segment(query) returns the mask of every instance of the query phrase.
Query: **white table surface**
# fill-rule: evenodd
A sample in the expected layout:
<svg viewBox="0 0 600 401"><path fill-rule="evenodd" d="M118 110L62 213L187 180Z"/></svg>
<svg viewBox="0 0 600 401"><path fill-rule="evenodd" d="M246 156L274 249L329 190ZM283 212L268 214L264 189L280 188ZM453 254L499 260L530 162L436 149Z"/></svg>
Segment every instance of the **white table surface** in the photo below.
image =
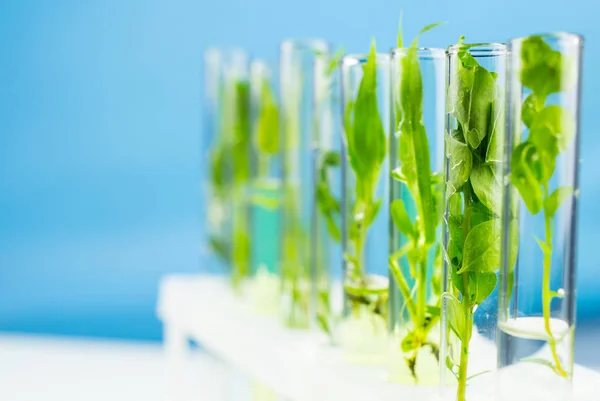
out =
<svg viewBox="0 0 600 401"><path fill-rule="evenodd" d="M373 399L381 401L413 400L432 401L440 399L438 388L421 386L417 387L390 383L385 379L386 369L381 366L352 365L345 361L340 348L329 346L327 339L321 332L302 331L286 329L276 319L257 314L248 299L236 297L232 294L226 281L222 278L202 276L170 276L162 280L158 306L158 315L165 325L166 341L172 375L176 378L186 371L178 361L187 359L187 339L195 340L223 360L265 383L283 396L296 401L363 401ZM518 393L520 399L531 401L547 401L549 397L539 397L528 379L535 376L544 388L563 388L560 383L554 383L552 375L548 375L544 366L522 363L501 371L496 375L482 375L477 382L471 382L472 391L481 399L501 382L497 378L511 383L510 388ZM577 364L574 374L574 401L599 401L596 390L600 386L600 374ZM480 353L476 356L483 361L495 352L491 347L488 353ZM496 398L489 393L485 398ZM509 395L509 399L515 401L513 396ZM536 368L543 371L538 374Z"/></svg>
<svg viewBox="0 0 600 401"><path fill-rule="evenodd" d="M56 401L161 401L168 400L164 355L161 344L32 336L0 335L0 401ZM205 401L222 400L227 389L226 378L228 374L224 365L204 352L193 352L189 359L184 382L188 399Z"/></svg>

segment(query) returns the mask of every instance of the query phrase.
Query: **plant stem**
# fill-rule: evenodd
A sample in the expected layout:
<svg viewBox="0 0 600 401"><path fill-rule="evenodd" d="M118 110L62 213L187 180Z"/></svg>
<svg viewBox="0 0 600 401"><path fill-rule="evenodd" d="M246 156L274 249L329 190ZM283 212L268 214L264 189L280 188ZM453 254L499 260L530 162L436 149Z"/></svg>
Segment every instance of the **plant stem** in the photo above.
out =
<svg viewBox="0 0 600 401"><path fill-rule="evenodd" d="M466 389L467 375L469 352L469 348L470 338L472 334L472 328L473 314L471 306L466 305L464 301L465 297L463 297L463 304L465 308L467 320L466 319L465 331L463 334L463 338L461 342L461 352L458 379L457 401L466 401ZM468 286L468 276L463 282Z"/></svg>
<svg viewBox="0 0 600 401"><path fill-rule="evenodd" d="M391 259L396 260L397 260L404 256L412 247L413 246L412 243L409 243L405 245L399 250L390 256Z"/></svg>
<svg viewBox="0 0 600 401"><path fill-rule="evenodd" d="M427 289L426 285L427 281L427 258L425 255L418 265L419 271L419 275L417 279L417 328L420 329L424 328L425 322L425 314L427 299Z"/></svg>
<svg viewBox="0 0 600 401"><path fill-rule="evenodd" d="M473 315L469 292L469 272L462 273L463 285L463 293L461 301L464 308L464 312L466 317L464 333L462 334L461 345L461 352L459 365L457 399L459 401L465 401L466 397L466 388L470 338L472 334L472 329ZM471 191L470 182L466 182L464 189L464 210L463 233L463 249L465 240L470 230L471 204Z"/></svg>
<svg viewBox="0 0 600 401"><path fill-rule="evenodd" d="M404 276L401 271L400 267L395 259L390 258L389 262L390 264L390 269L396 280L400 291L406 303L408 312L412 321L416 322L416 308L413 300L411 296L410 288Z"/></svg>
<svg viewBox="0 0 600 401"><path fill-rule="evenodd" d="M546 332L549 337L549 345L555 365L555 369L558 374L563 377L567 377L567 373L563 368L557 352L556 340L550 326L550 322L551 312L550 308L552 299L550 285L551 287L551 268L552 246L552 237L551 216L544 210L546 245L547 249L544 250L544 262L542 292L542 301L544 325ZM545 186L546 198L548 197L548 188Z"/></svg>
<svg viewBox="0 0 600 401"><path fill-rule="evenodd" d="M371 202L368 200L357 200L357 204L358 202L362 203L363 209L362 213L363 213L362 221L359 226L357 235L354 241L357 265L354 274L364 280L364 272L363 250L366 233L367 228L365 223L365 219L367 211L371 206Z"/></svg>

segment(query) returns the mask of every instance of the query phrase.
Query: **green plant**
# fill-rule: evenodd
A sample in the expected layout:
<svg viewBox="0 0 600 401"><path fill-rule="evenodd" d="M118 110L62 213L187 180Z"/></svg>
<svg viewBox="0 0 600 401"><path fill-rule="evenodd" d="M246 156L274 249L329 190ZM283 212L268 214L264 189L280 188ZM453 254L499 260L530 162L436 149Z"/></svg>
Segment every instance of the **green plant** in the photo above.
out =
<svg viewBox="0 0 600 401"><path fill-rule="evenodd" d="M470 341L472 337L474 311L494 290L497 280L496 272L500 266L502 215L502 192L504 120L502 89L496 82L498 75L483 68L468 50L474 45L466 45L462 36L458 43L457 55L452 57L450 83L447 94L447 107L454 121L448 128L445 140L446 170L446 205L447 215L446 226L448 237L444 250L452 285L449 291L442 294L446 308L448 327L460 341L460 358L457 363L449 354L445 362L458 381L457 400L465 401ZM514 248L518 243L518 239L510 237L510 257L517 256Z"/></svg>
<svg viewBox="0 0 600 401"><path fill-rule="evenodd" d="M337 199L332 190L329 178L329 170L339 168L340 164L340 154L334 150L328 149L321 149L321 154L317 171L317 177L315 198L318 211L325 219L329 235L336 241L341 241L341 234L340 229L336 221L341 215L341 207L339 199ZM333 55L325 72L325 85L319 89L318 100L323 103L329 99L333 100L334 86L334 82L333 75L337 70L344 51L340 49ZM318 127L318 119L315 119L316 124ZM317 105L317 109L321 106Z"/></svg>
<svg viewBox="0 0 600 401"><path fill-rule="evenodd" d="M327 130L332 124L322 124L318 117L328 112L333 113L337 83L334 74L338 71L339 63L343 55L343 50L339 49L333 56L322 55L330 58L327 67L323 73L324 78L321 87L317 88L317 102L316 109L325 113L317 112L317 118L315 118L315 134L319 148L319 155L316 161L315 199L317 212L317 231L315 249L311 250L316 253L317 310L316 315L317 323L327 334L332 335L331 327L336 316L332 316L329 295L329 253L333 244L330 242L341 243L340 219L341 215L341 203L332 188L332 176L338 172L341 162L339 152L332 148L327 147L333 133Z"/></svg>
<svg viewBox="0 0 600 401"><path fill-rule="evenodd" d="M236 290L243 279L250 271L250 254L251 244L249 230L247 187L251 176L250 171L250 124L249 83L245 80L235 80L232 84L232 102L233 108L231 132L232 136L230 144L231 148L233 184L232 188L233 194L232 241L232 280Z"/></svg>
<svg viewBox="0 0 600 401"><path fill-rule="evenodd" d="M392 172L392 177L403 185L416 209L415 222L412 221L403 200L397 199L392 201L390 211L392 219L397 230L404 235L407 243L389 257L389 267L402 296L412 326L406 335L401 340L400 346L403 352L412 354L405 359L412 376L417 381L416 367L418 350L427 346L438 360L439 358L439 345L429 340L429 332L440 321L440 313L442 262L438 228L442 219L441 197L437 195L441 187L441 175L431 171L429 145L426 131L423 121L423 87L417 47L419 36L441 24L437 23L424 27L401 58L401 75L394 102L395 114L395 127L399 133L398 156L401 166ZM405 259L410 271L410 278L414 283L412 288L400 265L398 259ZM430 254L434 252L433 271L431 278L427 276ZM430 281L434 299L428 305L427 290ZM403 48L401 25L398 37L398 47Z"/></svg>
<svg viewBox="0 0 600 401"><path fill-rule="evenodd" d="M223 203L227 193L227 187L224 176L226 169L226 154L225 147L221 141L215 145L210 155L209 173L211 189L211 198L207 201L218 203L218 208ZM229 243L223 238L222 227L209 227L208 231L209 239L209 246L213 253L220 258L223 263L228 263L230 254ZM211 204L209 214L220 213L213 209Z"/></svg>
<svg viewBox="0 0 600 401"><path fill-rule="evenodd" d="M304 224L301 220L302 190L298 175L305 162L302 158L304 151L301 147L301 120L300 111L303 95L302 90L304 78L298 64L294 63L289 66L290 70L284 75L282 105L282 128L281 144L283 159L282 228L281 268L282 290L285 301L283 305L285 324L290 327L303 328L308 327L309 292L307 287L309 278L309 241Z"/></svg>
<svg viewBox="0 0 600 401"><path fill-rule="evenodd" d="M280 204L280 200L278 196L279 187L277 183L269 181L269 177L272 172L272 164L274 159L279 156L280 149L279 142L279 120L280 116L279 109L276 99L268 79L264 77L261 83L258 118L254 130L254 139L255 159L257 167L257 173L254 182L255 190L261 190L261 192L254 191L252 195L252 204L256 205L268 210L273 210L278 208ZM274 196L267 196L263 193L268 193L272 194L274 191L278 193Z"/></svg>
<svg viewBox="0 0 600 401"><path fill-rule="evenodd" d="M523 86L529 88L531 92L522 105L521 114L522 121L529 130L528 138L517 145L512 154L510 162L511 172L510 181L519 192L527 208L532 215L542 212L544 217L545 239L537 241L543 253L542 309L544 325L553 361L545 364L551 367L558 375L565 377L570 373L563 367L557 351L557 341L550 327L551 311L551 303L553 299L562 296L557 292L551 290L552 234L552 220L559 206L574 194L573 187L562 186L550 192L550 180L554 173L558 155L567 149L575 136L575 120L568 110L558 105L546 105L547 96L567 89L573 85L574 67L571 60L554 50L539 36L533 36L523 41L520 55L522 63L520 79Z"/></svg>
<svg viewBox="0 0 600 401"><path fill-rule="evenodd" d="M377 96L377 59L375 42L373 41L366 63L362 66L363 74L355 101L348 101L344 118L344 125L349 162L355 177L355 197L351 212L348 230L348 248L344 256L347 262L347 276L344 285L346 294L353 308L357 309L361 304L367 306L373 313L384 316L387 297L387 285L383 286L375 278L365 274L364 248L368 230L378 214L381 204L381 199L375 199L375 193L380 177L380 171L386 155L386 135L378 107Z"/></svg>
<svg viewBox="0 0 600 401"><path fill-rule="evenodd" d="M223 210L223 206L231 191L231 172L232 166L230 141L227 132L231 131L229 122L231 119L232 110L226 106L229 101L229 93L223 86L219 92L219 97L220 101L218 105L219 114L215 117L220 130L216 138L213 139L212 149L209 156L209 171L210 195L207 200L209 207L207 217L217 216L214 222L209 223L208 231L209 239L208 243L210 248L214 255L218 256L227 267L230 267L231 261L231 238L228 237L225 231L225 225L222 220Z"/></svg>
<svg viewBox="0 0 600 401"><path fill-rule="evenodd" d="M258 177L266 177L269 173L269 164L270 158L276 156L279 150L279 110L271 87L267 78L263 79L260 98L260 110L256 130L256 143L258 163Z"/></svg>

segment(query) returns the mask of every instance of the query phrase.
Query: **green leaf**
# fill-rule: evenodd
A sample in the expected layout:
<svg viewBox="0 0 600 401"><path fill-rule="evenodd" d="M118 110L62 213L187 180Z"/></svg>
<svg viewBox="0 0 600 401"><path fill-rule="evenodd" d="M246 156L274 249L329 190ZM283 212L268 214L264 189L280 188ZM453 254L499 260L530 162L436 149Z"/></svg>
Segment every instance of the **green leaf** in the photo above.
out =
<svg viewBox="0 0 600 401"><path fill-rule="evenodd" d="M381 205L381 199L380 199L375 202L369 205L366 210L365 213L364 223L367 227L370 226L377 216L378 213Z"/></svg>
<svg viewBox="0 0 600 401"><path fill-rule="evenodd" d="M249 83L246 81L238 81L234 83L234 103L235 107L233 116L234 120L233 132L234 134L232 148L234 168L233 169L234 183L239 184L247 181L250 177L250 127L249 92Z"/></svg>
<svg viewBox="0 0 600 401"><path fill-rule="evenodd" d="M332 335L331 330L329 326L329 323L325 314L321 313L317 313L317 322L322 330L329 335Z"/></svg>
<svg viewBox="0 0 600 401"><path fill-rule="evenodd" d="M454 286L462 293L464 292L463 277L457 273L460 268L462 264L462 253L460 243L452 239L448 242L448 256L451 267L451 279Z"/></svg>
<svg viewBox="0 0 600 401"><path fill-rule="evenodd" d="M569 111L563 107L556 105L549 105L540 111L535 117L531 126L530 131L529 139L538 149L542 150L550 155L554 158L561 152L566 150L573 138L575 133L575 120Z"/></svg>
<svg viewBox="0 0 600 401"><path fill-rule="evenodd" d="M423 122L423 92L422 79L417 49L418 35L408 50L401 60L401 75L399 93L399 103L396 107L398 112L396 126L399 130L399 156L402 174L406 179L407 185L417 205L426 243L431 244L435 239L435 225L436 218L431 190L431 173L428 137ZM433 24L424 28L421 32L425 32L440 24Z"/></svg>
<svg viewBox="0 0 600 401"><path fill-rule="evenodd" d="M417 35L416 35L411 44L411 47L416 48L418 44L418 41L421 35L437 27L446 23L447 22L437 22L428 25L422 28Z"/></svg>
<svg viewBox="0 0 600 401"><path fill-rule="evenodd" d="M574 190L573 187L567 186L563 186L556 189L549 197L545 199L544 204L545 214L548 216L553 217L556 212L560 206L563 202L574 194Z"/></svg>
<svg viewBox="0 0 600 401"><path fill-rule="evenodd" d="M391 216L394 223L396 227L400 232L408 237L412 238L413 240L417 240L417 233L409 217L407 212L403 200L397 199L392 201L391 208Z"/></svg>
<svg viewBox="0 0 600 401"><path fill-rule="evenodd" d="M345 52L343 48L339 48L335 53L330 59L329 64L326 70L326 75L330 77L339 65L340 62L343 57Z"/></svg>
<svg viewBox="0 0 600 401"><path fill-rule="evenodd" d="M458 191L470 177L473 164L472 153L466 144L459 141L450 135L446 135L446 154L449 160L449 178L448 182Z"/></svg>
<svg viewBox="0 0 600 401"><path fill-rule="evenodd" d="M453 269L451 273L451 279L452 283L457 290L462 294L466 294L464 288L464 286L463 275L457 273L458 269L453 266Z"/></svg>
<svg viewBox="0 0 600 401"><path fill-rule="evenodd" d="M470 210L470 225L473 227L485 222L494 218L494 213L491 212L483 203L479 202L472 202L469 208Z"/></svg>
<svg viewBox="0 0 600 401"><path fill-rule="evenodd" d="M329 150L331 151L326 151L323 155L322 164L325 168L325 166L330 167L336 167L340 166L341 162L340 154L338 152Z"/></svg>
<svg viewBox="0 0 600 401"><path fill-rule="evenodd" d="M457 217L462 215L463 213L463 205L462 198L461 194L457 193L454 193L454 194L450 196L448 204L449 204L448 210L451 217Z"/></svg>
<svg viewBox="0 0 600 401"><path fill-rule="evenodd" d="M531 93L525 100L522 106L521 117L524 124L529 128L533 122L535 117L544 106L545 101L545 97L541 97L535 94L536 93Z"/></svg>
<svg viewBox="0 0 600 401"><path fill-rule="evenodd" d="M496 92L496 98L492 104L492 123L490 127L489 141L486 153L485 161L489 163L492 162L504 162L505 117L504 108L504 99L500 92Z"/></svg>
<svg viewBox="0 0 600 401"><path fill-rule="evenodd" d="M350 163L359 181L370 183L368 185L356 185L360 188L372 187L372 182L376 181L378 173L386 153L386 140L385 133L378 107L377 98L377 65L375 43L373 42L367 61L363 66L363 74L356 99L353 105L348 105L346 120L346 136Z"/></svg>
<svg viewBox="0 0 600 401"><path fill-rule="evenodd" d="M318 209L325 219L329 233L334 240L339 241L341 240L341 233L335 220L335 215L341 215L341 206L339 200L334 197L329 188L327 181L319 181L317 184L316 197Z"/></svg>
<svg viewBox="0 0 600 401"><path fill-rule="evenodd" d="M400 11L399 23L398 27L397 46L399 48L403 48L403 39L402 28L403 12L401 9Z"/></svg>
<svg viewBox="0 0 600 401"><path fill-rule="evenodd" d="M469 293L471 294L471 301L475 304L479 304L489 296L493 291L496 285L497 281L497 277L495 273L491 272L471 272L470 275L469 285L470 289Z"/></svg>
<svg viewBox="0 0 600 401"><path fill-rule="evenodd" d="M328 231L330 235L335 241L340 242L341 240L341 232L339 226L338 228L338 223L334 220L332 216L328 215L326 218L326 222Z"/></svg>
<svg viewBox="0 0 600 401"><path fill-rule="evenodd" d="M451 78L451 84L448 90L448 96L451 113L456 117L462 127L466 141L472 149L476 149L487 135L490 129L492 110L492 104L496 96L496 84L494 76L477 62L467 51L468 45L459 50L457 63L451 71L455 71L456 76Z"/></svg>
<svg viewBox="0 0 600 401"><path fill-rule="evenodd" d="M545 42L541 36L532 36L523 41L521 49L521 54L522 68L520 74L522 84L543 97L552 93L558 92L568 87L573 83L571 78L573 69L572 60L562 57L560 51L555 51Z"/></svg>
<svg viewBox="0 0 600 401"><path fill-rule="evenodd" d="M220 258L224 261L228 261L229 257L229 250L226 242L221 239L214 236L210 236L209 241L209 246L212 251Z"/></svg>
<svg viewBox="0 0 600 401"><path fill-rule="evenodd" d="M262 153L272 155L277 153L279 149L279 111L272 92L268 82L265 80L262 85L261 98L261 106L258 119L257 136L256 140L258 148Z"/></svg>
<svg viewBox="0 0 600 401"><path fill-rule="evenodd" d="M446 311L449 324L450 327L460 340L464 341L469 339L463 339L463 333L465 333L465 329L468 322L466 316L464 308L458 300L452 294L448 293L443 293L442 297L446 303Z"/></svg>
<svg viewBox="0 0 600 401"><path fill-rule="evenodd" d="M541 175L539 167L535 165L539 160L539 155L534 145L529 142L523 142L514 149L511 158L510 165L511 169L510 180L511 182L519 192L526 206L531 213L535 215L540 211L543 205L542 201L543 194L540 182Z"/></svg>
<svg viewBox="0 0 600 401"><path fill-rule="evenodd" d="M341 241L341 232L335 217L341 216L341 205L339 201L332 192L329 181L328 170L330 168L338 167L341 161L339 153L335 151L327 151L322 154L320 164L318 171L318 180L316 184L316 203L319 211L325 220L328 231L331 237L336 241Z"/></svg>
<svg viewBox="0 0 600 401"><path fill-rule="evenodd" d="M431 190L431 173L429 155L429 147L424 125L418 124L413 131L410 124L401 123L401 129L399 149L402 174L406 179L406 183L418 206L419 215L425 236L426 243L432 243L435 239L435 220L434 205Z"/></svg>
<svg viewBox="0 0 600 401"><path fill-rule="evenodd" d="M211 182L212 186L215 191L216 195L223 196L224 194L225 185L224 174L226 169L225 154L225 149L223 144L218 144L211 153L210 158L210 170Z"/></svg>
<svg viewBox="0 0 600 401"><path fill-rule="evenodd" d="M457 274L461 274L468 271L483 272L491 272L500 268L500 259L501 237L501 224L500 219L492 219L473 227L466 237L463 250L463 260L462 267Z"/></svg>
<svg viewBox="0 0 600 401"><path fill-rule="evenodd" d="M455 271L458 271L462 263L463 228L462 230L463 215L459 218L455 217L450 217L448 220L448 226L450 237L448 245L448 256L449 260Z"/></svg>
<svg viewBox="0 0 600 401"><path fill-rule="evenodd" d="M496 176L493 166L486 164L478 164L473 167L470 178L473 189L480 201L490 210L500 216L502 205L502 186L501 177Z"/></svg>

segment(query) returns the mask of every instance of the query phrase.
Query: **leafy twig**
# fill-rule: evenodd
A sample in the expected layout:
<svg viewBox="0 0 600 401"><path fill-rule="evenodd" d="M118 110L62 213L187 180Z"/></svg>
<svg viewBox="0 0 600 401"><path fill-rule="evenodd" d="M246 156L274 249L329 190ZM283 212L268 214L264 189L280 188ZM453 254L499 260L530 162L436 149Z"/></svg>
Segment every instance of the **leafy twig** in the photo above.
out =
<svg viewBox="0 0 600 401"><path fill-rule="evenodd" d="M402 249L407 251L394 253L389 260L390 269L399 289L413 325L413 331L409 332L400 343L404 352L414 352L411 357L405 358L413 377L418 380L415 369L418 349L427 346L437 347L427 339L432 320L431 316L427 314L427 289L429 281L427 275L429 249L436 245L436 231L440 221L437 215L434 195L436 183L430 167L430 157L428 140L423 120L423 93L422 80L417 49L418 39L421 34L439 25L438 23L423 28L401 59L401 69L400 86L397 90L394 105L396 112L395 126L399 133L399 159L402 166L392 172L392 178L405 185L417 209L415 222L411 221L403 201L398 199L394 200L391 205L391 216L397 230L407 238L407 244ZM405 256L415 283L412 291L396 259ZM402 48L403 42L401 25L398 35L398 46ZM439 306L439 297L434 304ZM416 290L416 300L412 295ZM434 263L435 268L442 268Z"/></svg>
<svg viewBox="0 0 600 401"><path fill-rule="evenodd" d="M519 192L528 210L533 216L543 210L545 230L545 241L538 241L543 253L542 306L544 328L549 338L548 342L553 360L552 369L560 376L565 377L569 374L563 366L557 351L557 342L550 325L552 293L551 286L552 236L552 220L557 210L562 203L573 195L573 189L569 187L559 187L550 195L549 190L549 182L554 173L557 156L566 149L572 141L575 133L575 120L568 110L558 105L545 105L547 96L565 89L572 85L569 73L573 67L570 59L563 57L560 51L555 51L539 36L533 36L523 41L521 52L522 66L520 78L522 84L533 92L526 98L522 106L522 121L529 129L529 136L513 150L511 158L511 182Z"/></svg>

